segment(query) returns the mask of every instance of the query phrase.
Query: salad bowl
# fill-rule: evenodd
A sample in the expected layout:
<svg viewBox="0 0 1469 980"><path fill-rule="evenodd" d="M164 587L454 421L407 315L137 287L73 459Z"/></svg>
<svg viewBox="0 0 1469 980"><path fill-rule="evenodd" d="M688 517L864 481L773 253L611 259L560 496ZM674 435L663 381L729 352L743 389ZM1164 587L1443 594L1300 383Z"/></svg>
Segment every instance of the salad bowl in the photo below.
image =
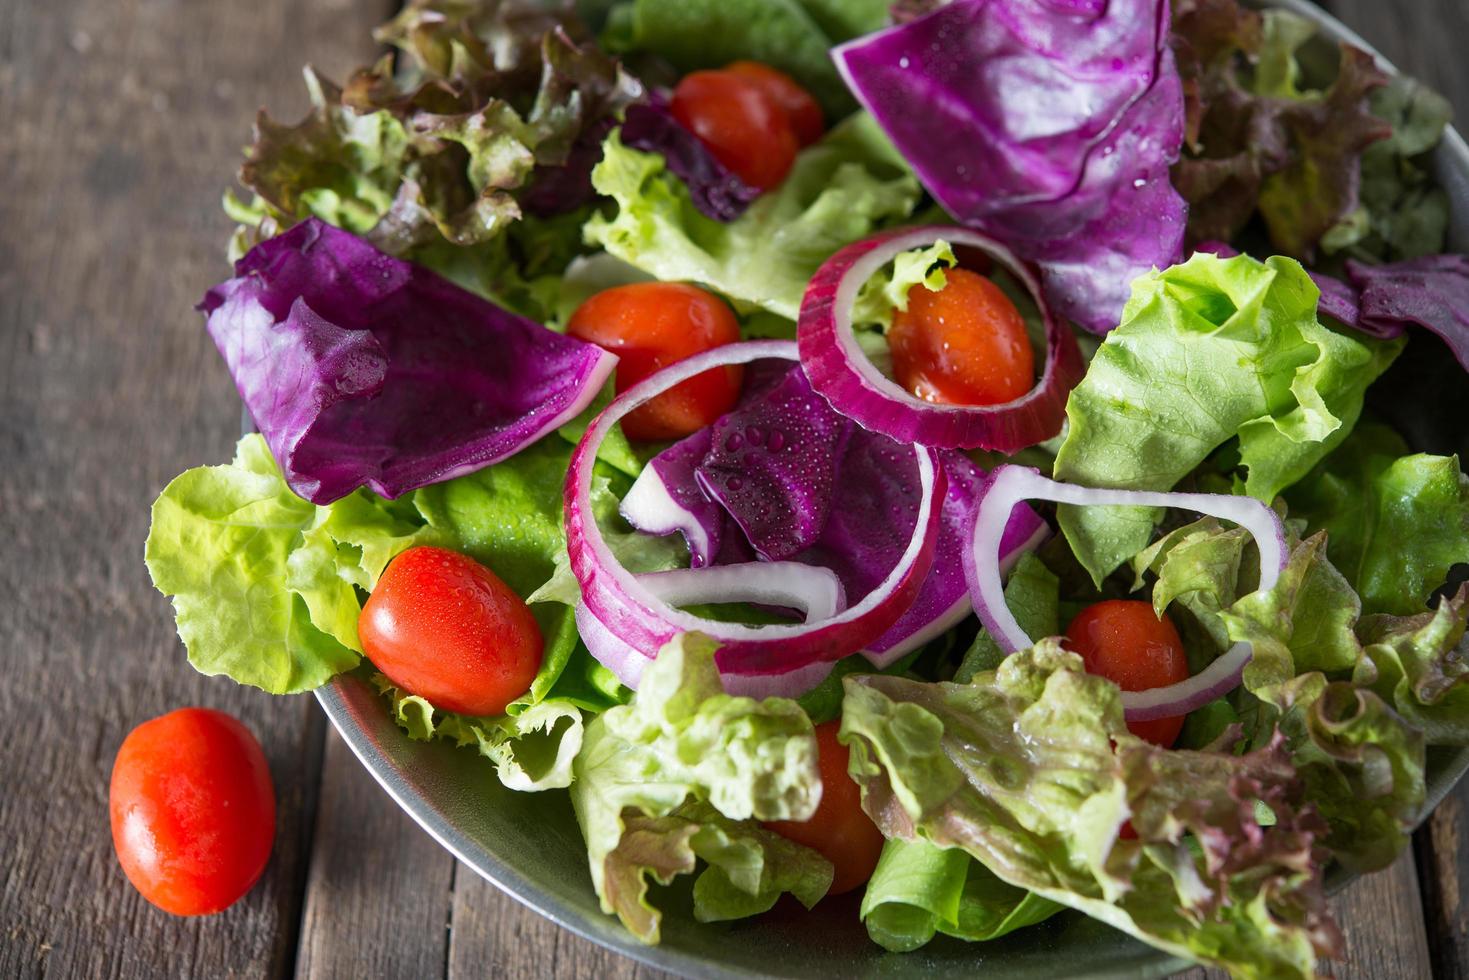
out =
<svg viewBox="0 0 1469 980"><path fill-rule="evenodd" d="M363 671L339 676L315 694L337 731L390 797L435 839L475 871L525 905L579 935L652 966L691 977L790 977L969 976L981 971L1007 977L1159 977L1190 966L1078 913L1068 913L995 941L971 944L939 936L915 953L888 953L870 942L855 911L856 895L825 901L809 914L784 918L779 912L731 924L701 924L669 902L659 946L644 946L599 907L587 866L586 851L568 798L562 793L526 794L506 789L481 757L441 742L413 742L396 724ZM1404 433L1418 450L1469 453L1462 398L1444 397L1425 407L1422 386L1442 365L1410 351L1369 396L1369 407ZM1456 131L1449 130L1435 156L1436 178L1451 200L1450 247L1469 252L1469 148ZM1469 767L1469 749L1430 751L1425 815L1446 796ZM1277 0L1272 4L1318 22L1322 29L1317 43L1347 41L1370 51L1370 46L1317 7L1303 0ZM1337 868L1328 876L1331 887L1341 888L1351 877Z"/></svg>

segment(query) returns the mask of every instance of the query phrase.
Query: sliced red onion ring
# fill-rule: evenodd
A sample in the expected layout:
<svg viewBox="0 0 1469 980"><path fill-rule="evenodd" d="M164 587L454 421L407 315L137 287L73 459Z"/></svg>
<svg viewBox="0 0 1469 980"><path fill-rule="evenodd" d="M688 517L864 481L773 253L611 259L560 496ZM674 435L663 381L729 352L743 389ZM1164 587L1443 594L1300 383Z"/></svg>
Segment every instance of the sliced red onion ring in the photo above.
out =
<svg viewBox="0 0 1469 980"><path fill-rule="evenodd" d="M782 341L760 341L722 346L663 369L617 397L593 422L572 455L564 493L570 568L580 584L589 619L595 619L618 644L650 658L677 634L697 629L722 644L715 659L724 675L765 675L791 692L817 675L815 664L832 661L863 648L890 627L913 602L932 563L940 525L941 506L946 490L946 478L933 450L913 446L922 498L910 544L881 583L856 603L820 622L758 626L711 621L671 607L616 560L595 523L590 498L595 452L608 431L629 412L677 384L708 369L770 358L799 359L796 344ZM612 643L599 641L593 653L600 647L613 658ZM622 676L619 665L603 661Z"/></svg>
<svg viewBox="0 0 1469 980"><path fill-rule="evenodd" d="M828 568L791 561L755 562L638 574L636 579L660 600L674 606L742 602L801 610L807 623L829 619L845 608L845 594L840 578Z"/></svg>
<svg viewBox="0 0 1469 980"><path fill-rule="evenodd" d="M798 335L801 362L813 386L838 411L874 431L904 442L943 448L984 449L1010 453L1053 437L1061 429L1067 395L1085 372L1080 350L1068 326L1051 311L1031 270L999 242L972 230L954 226L926 226L883 233L844 247L819 268L805 292L799 316ZM851 321L852 306L864 282L901 252L930 245L939 240L980 248L1019 280L1032 297L1046 326L1046 359L1041 378L1027 394L1011 402L988 406L952 406L921 401L884 376L859 348Z"/></svg>
<svg viewBox="0 0 1469 980"><path fill-rule="evenodd" d="M634 649L618 638L589 611L583 602L574 609L578 631L594 658L613 671L624 685L637 690L645 667L654 660ZM721 682L727 694L754 698L799 696L823 682L835 666L833 661L822 661L779 674L721 673Z"/></svg>
<svg viewBox="0 0 1469 980"><path fill-rule="evenodd" d="M999 560L1002 540L1014 506L1033 499L1073 505L1127 505L1184 509L1230 521L1246 529L1253 536L1260 553L1260 591L1274 587L1289 558L1284 527L1273 509L1252 498L1234 495L1136 491L1087 487L1050 480L1031 468L1008 465L995 470L976 517L971 562L968 566L974 610L1002 650L1009 654L1033 645L1005 603ZM1130 721L1145 721L1185 714L1236 689L1254 652L1248 643L1236 643L1204 670L1180 683L1144 691L1122 693L1125 718Z"/></svg>

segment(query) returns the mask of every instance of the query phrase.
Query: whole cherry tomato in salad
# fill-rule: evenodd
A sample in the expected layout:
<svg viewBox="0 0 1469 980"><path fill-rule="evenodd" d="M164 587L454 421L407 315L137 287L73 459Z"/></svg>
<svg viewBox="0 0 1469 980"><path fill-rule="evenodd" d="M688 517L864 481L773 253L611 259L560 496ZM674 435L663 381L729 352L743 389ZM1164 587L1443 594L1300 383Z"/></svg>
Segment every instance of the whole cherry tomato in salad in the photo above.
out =
<svg viewBox="0 0 1469 980"><path fill-rule="evenodd" d="M1115 682L1123 691L1143 691L1182 682L1190 676L1183 644L1175 627L1166 614L1160 619L1149 602L1133 600L1109 600L1089 606L1073 619L1066 632L1067 646L1082 656L1087 671ZM1165 748L1173 746L1183 726L1184 715L1147 721L1129 722L1128 729L1135 736Z"/></svg>
<svg viewBox="0 0 1469 980"><path fill-rule="evenodd" d="M862 808L860 790L848 773L849 749L838 741L839 721L832 721L815 727L818 750L818 764L822 785L822 796L815 814L806 821L771 821L765 826L788 839L819 852L834 865L834 879L827 895L839 895L857 888L868 880L876 866L883 847L884 837Z"/></svg>
<svg viewBox="0 0 1469 980"><path fill-rule="evenodd" d="M528 690L541 666L544 646L540 629L527 604L488 568L466 555L436 547L416 546L397 556L388 566L362 609L357 628L365 655L393 684L441 709L473 716L497 715Z"/></svg>
<svg viewBox="0 0 1469 980"><path fill-rule="evenodd" d="M769 190L782 182L793 165L798 148L798 140L791 120L779 101L770 92L767 82L757 82L743 75L728 71L698 71L685 76L675 87L670 108L675 118L702 141L717 159L746 183L761 190Z"/></svg>
<svg viewBox="0 0 1469 980"><path fill-rule="evenodd" d="M247 893L262 874L271 852L275 829L275 797L266 758L255 736L237 719L216 710L192 707L174 711L135 727L124 740L114 761L109 792L110 823L116 856L130 882L152 904L172 914L191 916L222 911Z"/></svg>
<svg viewBox="0 0 1469 980"><path fill-rule="evenodd" d="M616 389L620 393L658 370L694 355L740 340L739 324L726 304L714 295L688 284L648 282L614 287L591 296L570 316L567 333L617 354ZM621 422L626 435L633 440L660 440L681 438L709 425L735 406L744 374L740 365L708 370L677 385L629 413Z"/></svg>
<svg viewBox="0 0 1469 980"><path fill-rule="evenodd" d="M824 132L824 118L820 106L807 90L785 73L761 62L742 60L730 63L723 70L746 78L760 86L773 98L786 114L800 146L804 147L819 141Z"/></svg>
<svg viewBox="0 0 1469 980"><path fill-rule="evenodd" d="M917 285L908 293L908 309L895 311L888 336L896 379L901 386L927 402L960 405L992 405L1017 400L1034 386L1034 355L1022 316L1008 297L993 281L961 267L947 270L945 286L936 291Z"/></svg>

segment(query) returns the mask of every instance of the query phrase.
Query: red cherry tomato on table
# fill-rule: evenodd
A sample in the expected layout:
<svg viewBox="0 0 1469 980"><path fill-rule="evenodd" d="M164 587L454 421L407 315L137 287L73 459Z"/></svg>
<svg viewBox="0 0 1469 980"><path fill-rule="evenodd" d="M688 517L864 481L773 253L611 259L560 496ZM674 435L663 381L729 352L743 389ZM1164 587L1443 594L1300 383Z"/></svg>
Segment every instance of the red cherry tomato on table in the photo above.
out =
<svg viewBox="0 0 1469 980"><path fill-rule="evenodd" d="M729 71L698 71L685 76L674 89L670 110L676 119L699 138L716 158L748 184L761 190L768 190L780 184L793 165L798 146L796 134L787 113L763 84Z"/></svg>
<svg viewBox="0 0 1469 980"><path fill-rule="evenodd" d="M786 73L760 62L743 60L728 64L723 70L748 79L763 88L785 112L800 145L804 147L819 141L825 130L822 110L810 93Z"/></svg>
<svg viewBox="0 0 1469 980"><path fill-rule="evenodd" d="M768 828L789 839L819 852L833 864L835 872L829 895L838 895L853 890L867 881L876 867L884 842L881 832L862 809L860 789L848 774L849 749L838 741L839 721L832 721L815 727L818 748L818 763L823 789L821 800L814 815L806 821L773 821L766 824Z"/></svg>
<svg viewBox="0 0 1469 980"><path fill-rule="evenodd" d="M1006 295L990 280L964 268L947 269L945 286L936 292L919 285L909 290L907 311L895 311L888 336L897 383L920 399L941 404L970 405L1002 404L1025 395L1034 385L1034 355L1022 316Z"/></svg>
<svg viewBox="0 0 1469 980"><path fill-rule="evenodd" d="M1087 671L1115 682L1123 691L1142 691L1182 682L1190 676L1183 644L1169 617L1157 618L1150 602L1131 600L1110 600L1095 604L1082 611L1069 625L1066 634L1068 647L1082 656ZM1184 715L1143 722L1128 722L1132 735L1166 748L1176 741L1184 722Z"/></svg>
<svg viewBox="0 0 1469 980"><path fill-rule="evenodd" d="M438 547L418 546L403 552L391 562L365 604L358 622L359 637L367 658L397 686L443 710L476 716L503 714L507 705L527 691L540 668L543 654L542 634L527 604L492 571L470 557Z"/></svg>
<svg viewBox="0 0 1469 980"><path fill-rule="evenodd" d="M109 794L110 821L116 855L128 879L149 903L176 915L200 915L222 911L248 892L260 877L269 859L275 831L275 798L267 763L258 741L242 723L220 711L186 707L139 725L124 739L113 765Z"/></svg>
<svg viewBox="0 0 1469 980"><path fill-rule="evenodd" d="M616 390L622 392L658 370L699 353L740 340L739 323L723 301L702 289L686 284L648 282L609 288L589 298L574 312L568 323L567 333L617 354ZM740 366L711 369L681 383L625 416L622 423L625 434L635 440L679 439L709 425L734 407L744 375Z"/></svg>

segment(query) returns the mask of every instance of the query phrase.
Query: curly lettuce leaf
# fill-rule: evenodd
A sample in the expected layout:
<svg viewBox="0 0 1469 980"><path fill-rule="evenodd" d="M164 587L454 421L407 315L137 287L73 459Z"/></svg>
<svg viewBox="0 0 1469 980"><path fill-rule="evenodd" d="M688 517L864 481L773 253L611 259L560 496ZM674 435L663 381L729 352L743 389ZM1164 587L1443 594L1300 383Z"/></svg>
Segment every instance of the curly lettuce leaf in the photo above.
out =
<svg viewBox="0 0 1469 980"><path fill-rule="evenodd" d="M1401 438L1386 426L1374 425L1361 428L1286 495L1293 516L1306 518L1310 529L1328 532L1328 555L1361 596L1364 613L1410 616L1423 611L1431 594L1444 583L1453 565L1469 562L1469 478L1461 472L1458 458L1410 453Z"/></svg>
<svg viewBox="0 0 1469 980"><path fill-rule="evenodd" d="M916 180L893 160L891 148L863 116L855 116L799 155L791 172L779 187L757 199L740 218L728 223L715 222L697 211L684 184L670 175L661 156L629 149L615 131L604 144L604 157L591 174L595 188L618 203L615 216L595 215L585 226L586 241L662 280L700 282L728 296L742 312L758 308L794 321L807 282L820 264L840 247L911 215L920 194Z"/></svg>
<svg viewBox="0 0 1469 980"><path fill-rule="evenodd" d="M1274 727L1280 731L1310 800L1329 824L1325 842L1335 858L1358 872L1387 866L1406 845L1424 799L1424 738L1375 692L1348 679L1363 653L1355 631L1360 604L1350 586L1325 557L1324 539L1319 534L1297 546L1275 587L1246 595L1221 615L1231 640L1251 643L1254 657L1245 670L1242 696L1246 714L1253 715L1255 743L1261 742Z"/></svg>
<svg viewBox="0 0 1469 980"><path fill-rule="evenodd" d="M855 324L873 324L886 329L891 323L894 311L907 311L910 290L920 284L932 292L942 290L946 283L945 270L958 265L958 261L949 242L938 240L930 246L901 253L888 266L874 274L861 288L853 303L852 318Z"/></svg>
<svg viewBox="0 0 1469 980"><path fill-rule="evenodd" d="M533 792L570 786L572 777L572 761L580 750L583 736L582 713L576 705L564 699L543 699L516 712L494 717L472 717L441 711L424 699L395 687L386 677L374 673L371 683L387 697L392 717L410 737L423 742L438 737L475 750L495 764L498 777L506 787L516 791Z"/></svg>
<svg viewBox="0 0 1469 980"><path fill-rule="evenodd" d="M961 849L942 849L922 839L908 840L888 840L865 891L860 912L872 941L893 952L909 952L922 946L939 933L972 942L992 940L1048 918L1065 907L1005 882Z"/></svg>
<svg viewBox="0 0 1469 980"><path fill-rule="evenodd" d="M1370 688L1414 726L1423 732L1429 745L1469 745L1469 661L1463 641L1469 614L1469 585L1461 586L1455 594L1441 599L1435 611L1407 617L1380 615L1365 618L1359 629L1364 653L1356 666L1352 680L1360 686Z"/></svg>
<svg viewBox="0 0 1469 980"><path fill-rule="evenodd" d="M1200 252L1184 263L1137 279L1121 325L1107 336L1068 402L1069 431L1055 459L1055 477L1084 485L1167 491L1223 444L1237 439L1246 493L1267 502L1302 477L1349 433L1360 414L1364 390L1395 359L1403 344L1341 334L1317 322L1318 289L1300 264L1278 256L1263 263L1244 255L1226 259ZM1150 543L1156 514L1138 507L1060 507L1060 524L1079 561L1098 582Z"/></svg>
<svg viewBox="0 0 1469 980"><path fill-rule="evenodd" d="M432 532L406 517L402 508L359 490L328 508L318 508L292 494L262 437L252 434L240 440L232 464L193 468L171 481L155 502L144 556L155 587L173 599L178 630L192 665L203 674L221 674L272 693L294 693L315 688L334 675L357 666L361 653L356 631L357 589L370 590L392 556L413 545L431 540Z"/></svg>
<svg viewBox="0 0 1469 980"><path fill-rule="evenodd" d="M634 700L595 717L587 726L582 750L573 763L572 801L587 845L591 874L604 911L617 916L642 942L657 943L661 915L647 900L648 875L661 882L693 870L693 855L710 860L724 878L706 885L705 914L723 918L741 902L754 911L778 888L814 902L829 886L830 865L825 867L826 880L817 887L824 860L811 852L774 844L747 821L810 818L820 797L816 742L810 721L795 701L773 697L761 701L724 694L713 658L718 645L700 634L684 634L664 648L646 671ZM695 844L706 840L705 851L739 848L738 856L717 861ZM692 819L686 806L705 804Z"/></svg>
<svg viewBox="0 0 1469 980"><path fill-rule="evenodd" d="M1318 243L1358 209L1362 155L1368 147L1389 135L1390 126L1371 111L1370 96L1388 80L1365 51L1342 44L1337 75L1323 92L1304 88L1295 52L1316 34L1316 25L1286 11L1255 12L1231 0L1181 0L1173 5L1173 44L1187 95L1187 132L1184 157L1173 167L1173 183L1189 203L1188 228L1190 242L1231 241L1258 212L1276 251L1301 259L1313 258Z"/></svg>
<svg viewBox="0 0 1469 980"><path fill-rule="evenodd" d="M862 786L864 807L888 836L963 849L1008 884L1086 913L1168 952L1223 967L1243 977L1313 976L1317 956L1335 953L1342 940L1326 909L1317 843L1321 828L1280 740L1246 754L1161 750L1126 733L1117 686L1085 672L1080 658L1049 639L1015 655L965 686L871 676L848 679L841 736L852 749L851 772ZM1274 823L1261 825L1256 803L1268 806ZM1119 836L1128 821L1137 838Z"/></svg>
<svg viewBox="0 0 1469 980"><path fill-rule="evenodd" d="M1443 96L1409 76L1396 76L1370 96L1371 113L1390 124L1393 135L1366 148L1361 157L1360 207L1332 228L1321 241L1328 253L1342 251L1359 258L1393 261L1429 256L1443 251L1448 228L1448 196L1433 178L1425 156L1438 144L1453 115L1452 106Z"/></svg>

